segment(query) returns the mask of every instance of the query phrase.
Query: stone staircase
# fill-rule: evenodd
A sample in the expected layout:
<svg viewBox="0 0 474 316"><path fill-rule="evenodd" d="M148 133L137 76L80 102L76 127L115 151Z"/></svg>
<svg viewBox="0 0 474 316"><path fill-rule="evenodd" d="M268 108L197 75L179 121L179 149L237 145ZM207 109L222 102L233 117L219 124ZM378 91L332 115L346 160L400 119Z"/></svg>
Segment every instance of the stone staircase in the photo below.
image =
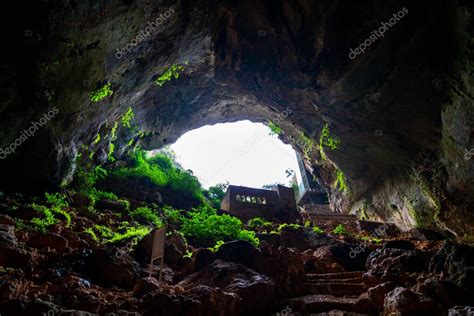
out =
<svg viewBox="0 0 474 316"><path fill-rule="evenodd" d="M304 289L305 295L290 299L288 303L293 313L298 312L304 315L318 313L325 313L337 310L337 313L325 314L320 315L359 315L359 313L369 313L366 293L367 287L362 278L364 271L356 271L354 272L326 273L324 274L307 274L307 280Z"/></svg>

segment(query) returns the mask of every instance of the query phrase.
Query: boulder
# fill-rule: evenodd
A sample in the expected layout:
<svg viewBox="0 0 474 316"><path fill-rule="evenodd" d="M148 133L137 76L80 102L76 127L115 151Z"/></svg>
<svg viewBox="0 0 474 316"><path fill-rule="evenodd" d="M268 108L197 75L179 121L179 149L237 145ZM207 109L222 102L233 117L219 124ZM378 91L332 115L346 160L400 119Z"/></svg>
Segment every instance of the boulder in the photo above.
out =
<svg viewBox="0 0 474 316"><path fill-rule="evenodd" d="M5 224L0 224L0 266L9 267L26 267L28 263L32 261L32 256L31 252L26 251L23 247L19 245L17 239L15 235L15 231L14 226Z"/></svg>
<svg viewBox="0 0 474 316"><path fill-rule="evenodd" d="M260 247L261 255L257 256L252 268L259 273L272 277L277 282L279 293L290 293L294 288L296 286L303 283L306 279L306 275L304 270L303 261L300 253L297 249L268 245L265 247Z"/></svg>
<svg viewBox="0 0 474 316"><path fill-rule="evenodd" d="M183 257L184 253L178 250L176 246L174 244L170 244L165 247L164 258L164 262L169 265L174 266L178 264L179 262Z"/></svg>
<svg viewBox="0 0 474 316"><path fill-rule="evenodd" d="M379 312L383 311L384 307L384 302L386 295L396 287L396 285L391 282L385 282L387 283L383 283L371 288L369 288L367 292L368 300L372 310Z"/></svg>
<svg viewBox="0 0 474 316"><path fill-rule="evenodd" d="M208 265L212 263L216 258L216 257L215 253L210 250L206 248L201 248L197 250L195 257L195 263L196 271L200 271Z"/></svg>
<svg viewBox="0 0 474 316"><path fill-rule="evenodd" d="M459 245L448 242L444 242L442 247L433 255L429 263L429 271L433 273L444 273L448 279L456 284L460 288L464 289L469 296L474 297L474 247L466 245Z"/></svg>
<svg viewBox="0 0 474 316"><path fill-rule="evenodd" d="M388 282L390 281L398 285L403 285L407 280L407 275L411 273L427 271L429 262L433 253L429 252L424 252L416 250L412 251L402 249L388 248L382 248L376 250L369 255L366 262L366 266L369 274L382 282Z"/></svg>
<svg viewBox="0 0 474 316"><path fill-rule="evenodd" d="M39 249L48 249L46 248L54 249L60 251L66 249L68 246L68 240L64 237L58 234L54 233L39 233L39 232L30 236L30 237L26 244L31 247Z"/></svg>
<svg viewBox="0 0 474 316"><path fill-rule="evenodd" d="M417 284L416 290L421 293L431 298L443 306L448 306L461 305L468 304L472 298L467 292L464 288L458 287L454 282L447 280L442 279L438 276L434 276L426 279L421 284Z"/></svg>
<svg viewBox="0 0 474 316"><path fill-rule="evenodd" d="M178 284L186 290L192 289L198 285L204 285L213 288L219 287L225 291L237 294L245 303L242 307L242 314L246 314L269 313L276 297L277 292L275 282L271 279L252 270L240 264L220 260L216 260L205 268L198 272L189 276Z"/></svg>
<svg viewBox="0 0 474 316"><path fill-rule="evenodd" d="M143 298L139 309L144 315L167 316L172 316L176 315L189 316L200 315L204 316L225 315L234 316L241 315L241 299L234 293L228 293L218 288L212 288L207 286L199 285L179 294L157 291L146 294Z"/></svg>
<svg viewBox="0 0 474 316"><path fill-rule="evenodd" d="M106 286L114 286L114 285L128 289L132 289L135 284L139 276L139 266L128 254L124 253L119 254L118 256L119 250L113 251L110 249L107 250L103 249L93 250L92 254L86 259L86 270L91 279Z"/></svg>
<svg viewBox="0 0 474 316"><path fill-rule="evenodd" d="M358 271L365 270L365 264L368 257L372 250L367 247L365 243L359 244L352 244L347 243L343 244L339 244L327 246L320 247L314 252L314 256L320 261L325 263L326 266L334 264L335 267L341 266L345 271Z"/></svg>
<svg viewBox="0 0 474 316"><path fill-rule="evenodd" d="M88 207L92 205L92 200L88 195L81 193L76 193L72 195L72 199L71 206L76 207L74 208L84 207Z"/></svg>
<svg viewBox="0 0 474 316"><path fill-rule="evenodd" d="M430 315L435 316L440 315L446 315L447 311L442 308L442 307L431 299L421 294L402 287L397 287L386 295L384 302L384 315L398 315L402 316L409 315Z"/></svg>
<svg viewBox="0 0 474 316"><path fill-rule="evenodd" d="M241 240L237 240L229 242L223 244L216 253L216 258L228 261L237 263L242 264L248 267L253 267L257 256L262 255L250 242Z"/></svg>
<svg viewBox="0 0 474 316"><path fill-rule="evenodd" d="M158 290L160 287L160 285L157 279L152 277L148 277L144 278L140 278L133 288L133 295L136 297L140 297L148 293Z"/></svg>

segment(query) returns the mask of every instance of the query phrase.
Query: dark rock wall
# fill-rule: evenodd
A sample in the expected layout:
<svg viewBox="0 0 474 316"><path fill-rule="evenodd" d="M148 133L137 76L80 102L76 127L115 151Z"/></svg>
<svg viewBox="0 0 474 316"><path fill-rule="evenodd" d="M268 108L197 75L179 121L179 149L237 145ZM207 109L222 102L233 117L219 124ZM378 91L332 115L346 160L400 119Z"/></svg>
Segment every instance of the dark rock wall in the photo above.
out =
<svg viewBox="0 0 474 316"><path fill-rule="evenodd" d="M141 139L120 127L116 144L116 157L126 152L128 140L135 138L145 149L156 148L174 141L186 131L208 124L246 119L257 121L279 118L286 135L283 139L301 149L295 140L300 130L317 142L324 122L328 123L332 134L342 140L338 150L325 150L328 160L315 167L331 192L331 205L335 210L360 213L372 219L388 220L406 227L417 224L445 228L457 234L473 233L474 221L472 207L474 201L472 160L465 159L466 151L473 147L472 64L472 4L468 1L267 1L46 1L38 4L27 28L33 31L22 38L21 49L2 61L2 91L7 91L0 106L1 143L2 149L17 139L20 133L54 106L59 111L36 135L27 139L15 153L0 161L2 189L23 190L57 185L74 170L75 157L83 145L94 151L97 164L104 161L109 143L111 127L130 106L134 109L139 129L147 134ZM404 7L408 13L354 59L349 58L349 53ZM173 63L185 65L180 77L158 87L152 82ZM117 58L117 50L125 47L162 14L161 19L151 36ZM106 81L111 82L114 95L100 102L90 103L89 93ZM334 171L337 166L347 177L350 194L344 194L333 188ZM310 153L314 163L322 160L317 149ZM91 144L98 132L103 139L97 144Z"/></svg>

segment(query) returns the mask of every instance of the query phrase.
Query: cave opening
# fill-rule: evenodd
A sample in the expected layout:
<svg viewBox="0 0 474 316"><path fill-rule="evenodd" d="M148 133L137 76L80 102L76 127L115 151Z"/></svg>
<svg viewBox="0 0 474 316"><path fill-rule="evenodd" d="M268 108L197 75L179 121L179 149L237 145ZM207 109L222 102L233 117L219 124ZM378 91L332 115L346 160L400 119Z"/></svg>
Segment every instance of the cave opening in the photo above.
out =
<svg viewBox="0 0 474 316"><path fill-rule="evenodd" d="M0 315L74 314L203 315L348 314L445 315L472 314L474 257L473 72L473 5L468 1L357 1L311 1L100 0L94 1L38 1L32 10L23 10L12 34L15 40L3 50L0 98ZM160 268L149 264L161 255ZM224 126L233 127L234 134L224 131Z"/></svg>
<svg viewBox="0 0 474 316"><path fill-rule="evenodd" d="M295 150L291 146L282 142L278 137L267 125L244 120L231 123L220 123L213 125L209 125L187 132L178 138L176 142L157 152L169 150L177 163L181 165L183 169L190 170L197 176L205 188L222 183L259 188L272 186L278 184L290 186L294 183L300 183L301 179Z"/></svg>

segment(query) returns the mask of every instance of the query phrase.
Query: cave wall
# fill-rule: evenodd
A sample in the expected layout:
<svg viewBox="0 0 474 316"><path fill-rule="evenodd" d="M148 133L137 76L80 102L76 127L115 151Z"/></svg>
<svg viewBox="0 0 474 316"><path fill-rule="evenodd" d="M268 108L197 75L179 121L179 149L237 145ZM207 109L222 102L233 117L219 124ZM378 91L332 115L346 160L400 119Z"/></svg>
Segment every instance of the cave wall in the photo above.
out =
<svg viewBox="0 0 474 316"><path fill-rule="evenodd" d="M301 144L295 142L301 130L317 144L324 123L328 123L332 135L342 140L338 150L324 149L329 160L323 161L316 147L311 153L312 163L330 191L331 206L337 211L358 213L365 218L392 221L404 227L415 225L444 228L457 234L472 233L474 225L472 206L474 201L472 160L465 159L466 151L473 147L472 69L472 4L467 1L330 1L113 1L88 2L70 1L48 1L37 4L21 44L21 56L30 56L27 61L18 60L16 51L3 61L2 83L9 92L0 105L1 143L3 149L17 139L23 129L55 106L59 111L36 135L27 139L15 153L0 161L1 189L22 191L53 188L71 177L75 167L75 160L82 147L93 148L95 163L106 162L111 127L129 107L133 108L142 138L119 127L116 154L118 158L127 151L130 138L146 149L154 149L173 142L186 131L205 125L247 119L258 122L279 118L286 135L281 137L301 151ZM352 60L348 54L377 29L405 7L408 13L361 54ZM181 64L185 68L180 77L159 87L152 82L172 64ZM90 92L106 82L111 82L114 94L103 101L92 103L89 99ZM130 43L153 21L162 21L150 36L131 48ZM344 194L334 187L336 167L344 173L350 190ZM92 143L98 132L103 136L99 143ZM132 48L118 57L117 49Z"/></svg>

